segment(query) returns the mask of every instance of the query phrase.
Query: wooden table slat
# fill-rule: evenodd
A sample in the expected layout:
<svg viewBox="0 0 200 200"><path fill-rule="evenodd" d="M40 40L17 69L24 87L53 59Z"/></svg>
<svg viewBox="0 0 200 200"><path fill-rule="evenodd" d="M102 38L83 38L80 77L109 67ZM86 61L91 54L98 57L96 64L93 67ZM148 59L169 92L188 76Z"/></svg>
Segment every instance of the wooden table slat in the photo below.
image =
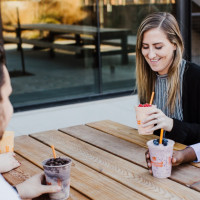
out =
<svg viewBox="0 0 200 200"><path fill-rule="evenodd" d="M134 164L120 158L88 144L68 135L58 131L50 131L30 135L43 143L50 145L54 142L56 149L65 154L70 155L75 159L84 164L116 180L138 192L147 196L152 199L182 199L184 194L184 197L189 198L194 194L193 198L200 198L200 194L199 193L168 179L157 179L151 176L147 170ZM176 191L171 191L176 187ZM98 140L98 137L95 138ZM198 178L200 179L200 175Z"/></svg>
<svg viewBox="0 0 200 200"><path fill-rule="evenodd" d="M149 140L154 139L159 137L155 135L146 135L148 136L139 135L137 130L131 127L126 126L122 124L108 120L104 120L102 121L101 121L89 123L85 124L88 126L104 132L115 136L123 139L134 143L144 147L147 147L146 142ZM174 150L180 150L186 148L186 145L184 145L180 143L175 143L174 148ZM200 163L190 163L193 165L200 168Z"/></svg>
<svg viewBox="0 0 200 200"><path fill-rule="evenodd" d="M111 153L141 166L146 167L146 162L144 158L144 155L147 149L138 145L124 140L109 134L107 134L101 131L97 130L94 129L87 126L81 125L77 125L79 126L75 126L61 129L59 130L79 139ZM137 152L137 154L134 153Z"/></svg>
<svg viewBox="0 0 200 200"><path fill-rule="evenodd" d="M147 147L146 142L152 139L158 138L158 136L154 135L139 135L137 129L115 122L108 120L104 120L102 121L101 121L89 123L85 124L88 126L104 132L118 137L123 139L134 143L144 147ZM178 143L176 143L174 147L175 151L176 150L184 149L186 146L182 144Z"/></svg>
<svg viewBox="0 0 200 200"><path fill-rule="evenodd" d="M43 170L33 164L29 162L24 158L19 155L16 155L16 159L21 163L20 167L19 167L8 172L2 174L7 181L12 185L16 185L21 183L22 182L23 182L34 175L42 172ZM70 196L68 200L80 200L78 199L84 200L88 200L90 199L86 197L77 191L72 188L70 188ZM36 200L49 200L49 199L48 195L43 195L41 196L33 199Z"/></svg>
<svg viewBox="0 0 200 200"><path fill-rule="evenodd" d="M4 178L12 185L16 185L19 184L29 178L38 173L41 173L41 169L29 162L25 159L19 155L16 155L16 159L21 163L20 167L19 167L8 172L7 173L3 173Z"/></svg>
<svg viewBox="0 0 200 200"><path fill-rule="evenodd" d="M105 133L86 126L80 125L79 126L75 126L66 128L61 130L66 133L83 141L105 150L117 156L127 160L136 164L142 166L146 168L145 153L146 149L135 144L121 139L112 135L108 134ZM197 168L188 164L184 164L186 165L182 165L175 167L173 167L171 179L177 182L179 182L185 185L190 185L192 188L192 184L193 184L200 181L200 177L199 168ZM200 187L195 186L195 189L199 190L200 192Z"/></svg>
<svg viewBox="0 0 200 200"><path fill-rule="evenodd" d="M83 192L87 196L92 199L98 198L100 200L111 199L120 200L124 199L125 200L130 199L134 197L142 200L149 199L144 196L136 192L117 182L78 162L73 160L71 175L71 186L77 190ZM30 137L26 136L21 136L16 138L15 145L15 151L19 154L25 158L30 160L35 163L42 168L41 162L51 153L51 148L36 140ZM61 153L57 152L57 156L65 156Z"/></svg>

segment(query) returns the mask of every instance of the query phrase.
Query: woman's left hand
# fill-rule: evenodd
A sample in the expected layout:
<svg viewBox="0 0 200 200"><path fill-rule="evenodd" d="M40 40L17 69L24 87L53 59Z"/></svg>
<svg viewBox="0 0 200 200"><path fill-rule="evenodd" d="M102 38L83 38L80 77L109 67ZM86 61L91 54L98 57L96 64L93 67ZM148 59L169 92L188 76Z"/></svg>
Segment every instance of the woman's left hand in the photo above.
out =
<svg viewBox="0 0 200 200"><path fill-rule="evenodd" d="M142 127L146 127L150 125L155 125L155 126L147 131L146 132L146 133L154 131L160 129L164 129L166 131L170 132L172 130L173 126L173 119L170 118L165 115L160 109L156 108L155 108L147 114L150 115L144 120L142 122Z"/></svg>

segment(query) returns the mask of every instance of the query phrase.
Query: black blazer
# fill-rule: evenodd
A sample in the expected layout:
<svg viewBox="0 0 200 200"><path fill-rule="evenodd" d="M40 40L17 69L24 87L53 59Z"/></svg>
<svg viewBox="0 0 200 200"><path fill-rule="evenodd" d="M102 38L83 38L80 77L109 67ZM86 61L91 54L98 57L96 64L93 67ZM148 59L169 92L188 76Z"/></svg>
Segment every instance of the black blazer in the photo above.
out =
<svg viewBox="0 0 200 200"><path fill-rule="evenodd" d="M183 121L180 121L176 119L174 119L174 123L171 132L166 132L166 137L172 139L177 142L188 145L194 144L200 142L200 66L197 65L193 63L187 62L186 63L185 69L183 77L182 97L183 117Z"/></svg>

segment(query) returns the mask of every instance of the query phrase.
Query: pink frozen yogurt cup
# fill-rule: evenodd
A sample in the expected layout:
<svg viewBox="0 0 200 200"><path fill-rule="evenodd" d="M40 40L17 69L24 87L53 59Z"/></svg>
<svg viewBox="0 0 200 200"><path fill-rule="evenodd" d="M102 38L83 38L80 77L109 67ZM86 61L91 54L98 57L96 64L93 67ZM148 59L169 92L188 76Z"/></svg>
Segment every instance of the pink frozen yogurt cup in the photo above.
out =
<svg viewBox="0 0 200 200"><path fill-rule="evenodd" d="M148 117L148 113L155 108L156 108L156 105L152 105L149 107L141 107L135 106L136 116L137 123L138 127L138 130L139 134L144 135L149 135L153 134L153 131L149 133L146 133L147 130L153 128L154 126L155 125L151 125L146 127L142 127L142 121L146 118Z"/></svg>
<svg viewBox="0 0 200 200"><path fill-rule="evenodd" d="M175 142L172 140L168 139L168 145L166 146L162 145L164 144L155 145L153 142L153 140L148 141L147 143L149 150L152 167L153 176L159 178L166 178L171 176L172 165L171 161L173 153L173 147Z"/></svg>

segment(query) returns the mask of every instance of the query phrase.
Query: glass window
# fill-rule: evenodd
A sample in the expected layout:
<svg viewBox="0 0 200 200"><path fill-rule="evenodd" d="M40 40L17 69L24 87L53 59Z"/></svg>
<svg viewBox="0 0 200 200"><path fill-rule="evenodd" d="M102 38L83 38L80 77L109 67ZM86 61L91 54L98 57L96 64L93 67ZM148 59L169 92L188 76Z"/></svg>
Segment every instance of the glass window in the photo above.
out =
<svg viewBox="0 0 200 200"><path fill-rule="evenodd" d="M135 49L137 29L141 21L147 14L157 11L163 11L174 12L174 1L142 0L36 0L3 0L1 3L5 45L7 61L7 65L11 78L13 89L11 100L15 108L55 102L60 102L91 97L128 91L133 91L135 87Z"/></svg>
<svg viewBox="0 0 200 200"><path fill-rule="evenodd" d="M111 32L106 35L102 33L101 38L102 79L103 87L103 92L108 92L130 90L135 88L136 75L135 74L135 52L137 29L143 19L149 14L153 12L162 11L166 11L174 14L175 6L174 2L165 0L123 0L99 0L100 14L100 29L102 32L110 30Z"/></svg>
<svg viewBox="0 0 200 200"><path fill-rule="evenodd" d="M3 20L5 45L7 60L7 66L10 73L13 90L11 98L12 104L16 107L47 103L61 101L67 99L72 99L89 96L96 94L96 81L97 77L95 63L93 40L94 32L92 29L96 27L96 17L93 5L86 5L80 0L59 0L55 1L49 0L11 1L2 1L2 16ZM19 35L21 36L22 48L20 46Z"/></svg>

